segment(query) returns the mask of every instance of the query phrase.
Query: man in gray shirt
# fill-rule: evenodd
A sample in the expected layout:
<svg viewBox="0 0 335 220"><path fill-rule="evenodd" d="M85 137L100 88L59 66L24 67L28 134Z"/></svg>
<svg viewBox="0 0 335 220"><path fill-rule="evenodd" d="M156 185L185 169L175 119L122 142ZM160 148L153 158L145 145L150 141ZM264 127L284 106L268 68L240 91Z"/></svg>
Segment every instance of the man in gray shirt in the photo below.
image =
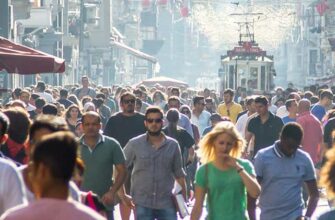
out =
<svg viewBox="0 0 335 220"><path fill-rule="evenodd" d="M135 206L135 213L136 219L166 219L177 220L176 210L172 198L172 191L175 180L182 188L183 197L186 198L185 172L182 167L182 160L180 148L177 141L167 136L162 132L163 120L163 113L161 109L157 107L150 107L146 110L145 117L145 125L147 132L130 140L124 149L126 160L126 164L128 167L133 165L133 170L131 176L131 193Z"/></svg>

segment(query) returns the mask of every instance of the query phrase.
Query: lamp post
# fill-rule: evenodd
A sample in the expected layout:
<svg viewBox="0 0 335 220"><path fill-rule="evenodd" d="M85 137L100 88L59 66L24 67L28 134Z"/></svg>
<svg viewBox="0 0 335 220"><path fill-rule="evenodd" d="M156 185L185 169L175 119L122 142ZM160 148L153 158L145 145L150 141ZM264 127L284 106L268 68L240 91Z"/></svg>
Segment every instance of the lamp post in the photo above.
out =
<svg viewBox="0 0 335 220"><path fill-rule="evenodd" d="M236 89L237 87L237 80L238 76L237 78L238 70L237 71L238 67L238 56L236 56L235 61L235 68L234 79L233 84L234 82L234 88L232 89Z"/></svg>
<svg viewBox="0 0 335 220"><path fill-rule="evenodd" d="M83 75L82 72L84 68L83 69L84 59L84 0L80 0L80 19L79 36L79 65L78 65L81 71L80 70L80 75ZM78 81L79 79L79 75L77 79L74 80Z"/></svg>

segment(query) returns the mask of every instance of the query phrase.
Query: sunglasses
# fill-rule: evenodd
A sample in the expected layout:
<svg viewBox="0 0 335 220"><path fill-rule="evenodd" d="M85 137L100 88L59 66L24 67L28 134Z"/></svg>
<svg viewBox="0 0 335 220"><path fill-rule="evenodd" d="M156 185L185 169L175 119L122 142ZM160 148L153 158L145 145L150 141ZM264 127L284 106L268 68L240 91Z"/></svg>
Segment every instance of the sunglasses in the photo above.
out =
<svg viewBox="0 0 335 220"><path fill-rule="evenodd" d="M201 102L200 102L197 104L204 106L205 106L205 103Z"/></svg>
<svg viewBox="0 0 335 220"><path fill-rule="evenodd" d="M153 122L157 123L161 123L162 121L162 119L161 118L155 119L151 119L149 118L145 120L149 123L153 123Z"/></svg>
<svg viewBox="0 0 335 220"><path fill-rule="evenodd" d="M191 112L187 110L185 111L181 111L181 113L185 114L189 114Z"/></svg>
<svg viewBox="0 0 335 220"><path fill-rule="evenodd" d="M128 100L123 100L123 103L126 104L134 104L135 103L135 99L130 99Z"/></svg>

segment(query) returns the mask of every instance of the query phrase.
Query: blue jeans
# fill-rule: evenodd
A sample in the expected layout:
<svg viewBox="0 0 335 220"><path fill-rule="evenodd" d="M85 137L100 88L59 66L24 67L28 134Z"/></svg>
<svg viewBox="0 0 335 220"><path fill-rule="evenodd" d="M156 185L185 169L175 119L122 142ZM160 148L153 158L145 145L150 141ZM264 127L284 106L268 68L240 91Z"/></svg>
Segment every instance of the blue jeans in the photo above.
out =
<svg viewBox="0 0 335 220"><path fill-rule="evenodd" d="M112 210L108 210L106 211L107 215L107 220L114 220L114 211Z"/></svg>
<svg viewBox="0 0 335 220"><path fill-rule="evenodd" d="M154 219L161 220L177 220L177 216L176 211L174 208L161 209L157 209L147 208L142 206L136 205L135 212L135 219L140 220L156 220Z"/></svg>

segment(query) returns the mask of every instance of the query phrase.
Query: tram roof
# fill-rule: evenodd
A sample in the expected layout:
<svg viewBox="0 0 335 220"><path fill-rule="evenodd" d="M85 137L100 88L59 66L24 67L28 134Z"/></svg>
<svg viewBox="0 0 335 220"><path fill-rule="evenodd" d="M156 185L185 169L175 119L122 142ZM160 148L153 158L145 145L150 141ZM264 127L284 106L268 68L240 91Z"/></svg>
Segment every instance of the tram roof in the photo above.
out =
<svg viewBox="0 0 335 220"><path fill-rule="evenodd" d="M272 57L264 56L264 60L262 56L257 56L250 58L246 57L234 56L233 57L225 56L226 57L222 57L221 61L224 62L228 62L233 61L234 63L237 59L237 61L241 61L258 62L273 62L273 61Z"/></svg>

